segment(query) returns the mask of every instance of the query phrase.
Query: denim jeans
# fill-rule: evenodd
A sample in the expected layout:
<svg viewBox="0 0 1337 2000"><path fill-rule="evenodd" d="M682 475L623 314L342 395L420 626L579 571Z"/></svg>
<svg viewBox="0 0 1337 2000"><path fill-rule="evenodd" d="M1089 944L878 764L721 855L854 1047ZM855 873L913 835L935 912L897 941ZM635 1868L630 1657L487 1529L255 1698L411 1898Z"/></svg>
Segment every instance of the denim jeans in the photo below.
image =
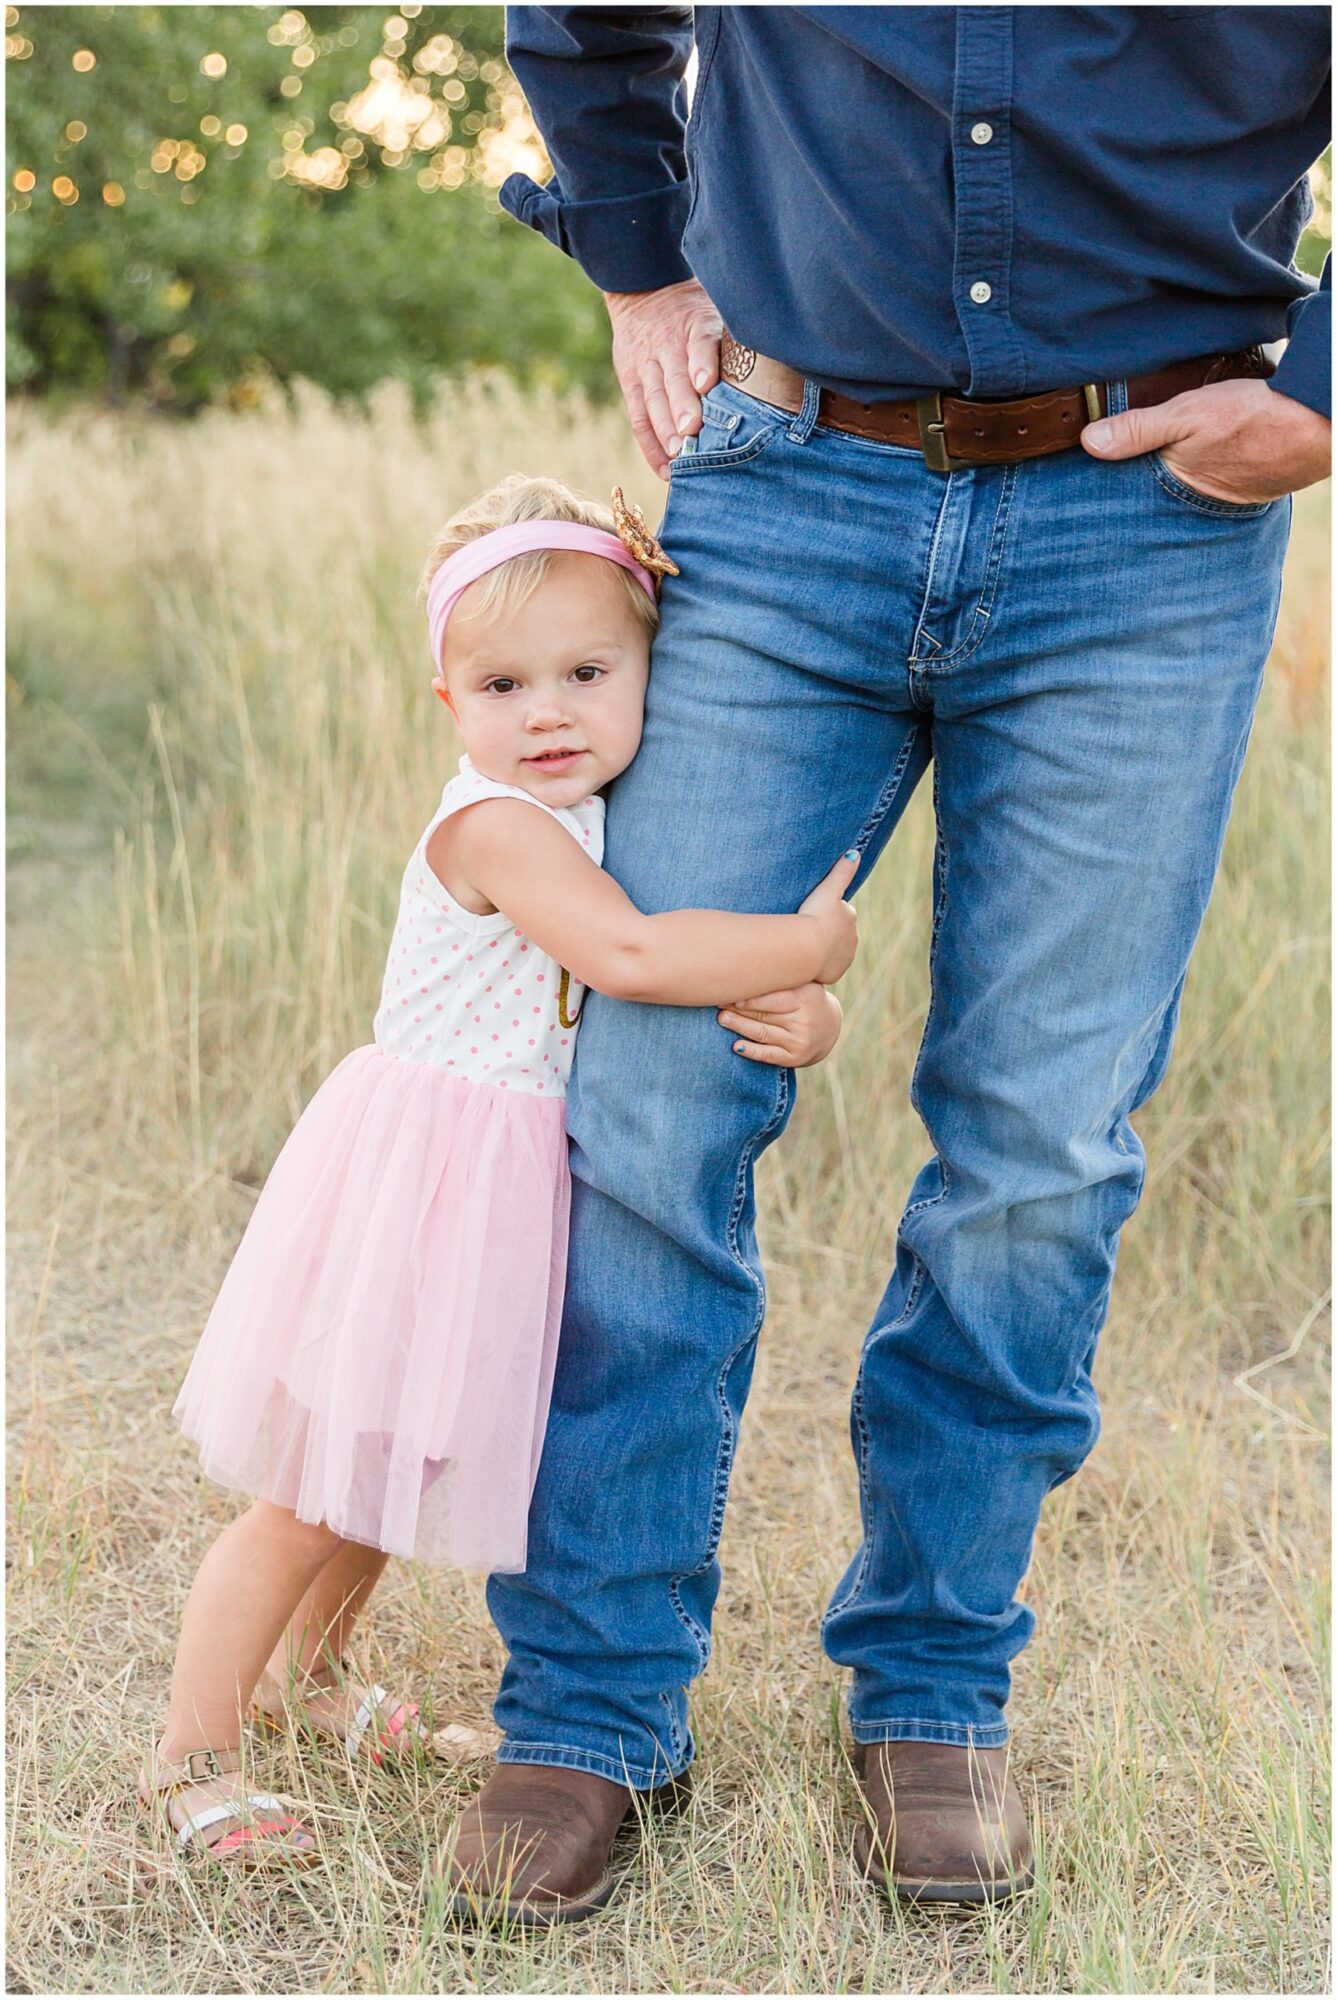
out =
<svg viewBox="0 0 1337 2000"><path fill-rule="evenodd" d="M642 748L608 803L606 865L640 907L789 911L852 844L872 869L930 761L937 829L929 1009L911 1091L933 1151L909 1190L888 1285L864 1341L851 1411L863 1530L821 1627L828 1656L852 1670L848 1714L853 1737L1002 1745L1011 1663L1032 1634L1034 1614L1017 1600L1044 1496L1081 1466L1099 1432L1091 1372L1122 1227L1140 1197L1145 1157L1129 1118L1165 1074L1188 960L1206 907L1275 620L1291 504L1228 505L1198 496L1153 456L1101 464L1077 449L1015 465L934 474L916 452L815 427L813 391L797 418L724 385L709 394L704 431L674 467L663 538L682 571L665 586ZM567 1306L523 1575L491 1578L487 1600L510 1654L496 1706L504 1761L568 1765L646 1789L692 1760L686 1688L707 1663L728 1481L766 1303L755 1230L753 1165L792 1111L794 1074L740 1059L710 1010L628 1004L588 995L569 1101L573 1202Z"/></svg>

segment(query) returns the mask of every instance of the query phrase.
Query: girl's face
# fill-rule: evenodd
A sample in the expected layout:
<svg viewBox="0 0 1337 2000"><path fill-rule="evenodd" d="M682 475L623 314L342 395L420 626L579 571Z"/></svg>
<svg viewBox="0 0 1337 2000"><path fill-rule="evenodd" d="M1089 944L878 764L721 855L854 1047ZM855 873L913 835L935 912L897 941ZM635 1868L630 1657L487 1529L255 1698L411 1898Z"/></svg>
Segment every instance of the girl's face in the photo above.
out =
<svg viewBox="0 0 1337 2000"><path fill-rule="evenodd" d="M623 578L614 564L593 554L564 553L555 558L546 579L509 618L470 616L467 590L447 623L438 689L457 720L471 761L487 778L523 789L553 808L574 805L613 779L632 761L640 742L649 663L649 635L629 603Z"/></svg>

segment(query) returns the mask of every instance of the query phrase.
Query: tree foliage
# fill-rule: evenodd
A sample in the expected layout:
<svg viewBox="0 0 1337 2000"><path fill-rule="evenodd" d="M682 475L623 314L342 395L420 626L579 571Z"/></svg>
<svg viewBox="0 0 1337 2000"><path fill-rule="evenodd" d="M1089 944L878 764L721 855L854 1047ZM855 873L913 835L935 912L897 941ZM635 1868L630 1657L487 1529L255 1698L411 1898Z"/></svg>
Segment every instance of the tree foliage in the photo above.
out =
<svg viewBox="0 0 1337 2000"><path fill-rule="evenodd" d="M146 393L157 405L188 410L225 392L243 400L257 374L309 378L340 395L358 395L388 374L407 378L419 398L441 372L465 363L498 363L523 376L608 385L607 328L598 296L576 269L499 212L493 189L512 164L540 166L541 147L502 54L502 8L411 4L394 13L365 7L7 7L8 385L38 392Z"/></svg>
<svg viewBox="0 0 1337 2000"><path fill-rule="evenodd" d="M611 390L607 328L598 295L574 267L499 212L494 189L512 164L541 170L542 149L504 58L501 6L430 6L405 0L397 13L361 6L7 6L7 385L37 393L145 394L161 407L189 410L224 393L242 401L258 374L309 378L337 394L357 396L388 374L406 378L420 401L440 374L465 363L500 364L520 376ZM1313 176L1320 209L1300 249L1301 268L1318 270L1330 230L1328 158Z"/></svg>

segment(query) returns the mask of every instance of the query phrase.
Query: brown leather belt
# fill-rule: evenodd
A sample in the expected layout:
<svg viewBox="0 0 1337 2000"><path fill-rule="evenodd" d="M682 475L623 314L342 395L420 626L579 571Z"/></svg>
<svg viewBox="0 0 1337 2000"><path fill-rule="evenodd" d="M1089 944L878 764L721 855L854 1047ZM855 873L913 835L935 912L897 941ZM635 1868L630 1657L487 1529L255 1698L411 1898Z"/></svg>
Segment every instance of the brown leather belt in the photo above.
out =
<svg viewBox="0 0 1337 2000"><path fill-rule="evenodd" d="M977 400L946 393L896 401L866 403L822 389L815 421L822 426L880 442L906 445L921 450L929 468L939 472L1018 461L1061 451L1075 445L1084 425L1107 414L1106 387L1102 381L1008 400ZM1270 376L1275 370L1259 345L1253 345L1233 353L1202 356L1127 379L1127 408L1150 407L1183 392L1221 380ZM803 407L805 379L798 371L741 345L726 332L721 345L722 378L770 405L795 413Z"/></svg>

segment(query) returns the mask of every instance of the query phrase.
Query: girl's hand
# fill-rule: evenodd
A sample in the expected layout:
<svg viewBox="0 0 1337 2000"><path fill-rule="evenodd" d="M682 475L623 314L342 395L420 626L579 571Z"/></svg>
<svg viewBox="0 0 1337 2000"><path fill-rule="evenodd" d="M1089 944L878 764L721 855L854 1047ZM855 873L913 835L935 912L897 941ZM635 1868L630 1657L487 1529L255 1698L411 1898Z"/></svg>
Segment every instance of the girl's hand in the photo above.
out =
<svg viewBox="0 0 1337 2000"><path fill-rule="evenodd" d="M745 1038L734 1041L734 1051L753 1061L790 1068L808 1067L823 1060L833 1049L839 1037L843 1016L840 1003L827 987L814 981L796 989L771 993L739 1002L716 1015L721 1025Z"/></svg>
<svg viewBox="0 0 1337 2000"><path fill-rule="evenodd" d="M841 977L853 961L858 944L857 917L853 906L842 899L857 872L860 857L856 849L847 851L799 907L799 914L815 920L824 927L825 951L814 977L823 985L832 984Z"/></svg>

